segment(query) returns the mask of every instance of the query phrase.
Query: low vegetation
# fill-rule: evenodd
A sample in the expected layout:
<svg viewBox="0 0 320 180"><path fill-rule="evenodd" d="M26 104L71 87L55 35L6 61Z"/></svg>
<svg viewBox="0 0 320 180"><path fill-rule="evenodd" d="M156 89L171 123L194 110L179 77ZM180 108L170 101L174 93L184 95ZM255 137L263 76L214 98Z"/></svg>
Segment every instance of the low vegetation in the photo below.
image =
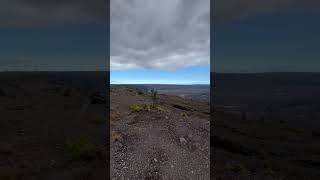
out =
<svg viewBox="0 0 320 180"><path fill-rule="evenodd" d="M241 164L232 162L228 162L225 167L225 170L230 173L241 173L245 171L245 169Z"/></svg>
<svg viewBox="0 0 320 180"><path fill-rule="evenodd" d="M149 104L143 104L143 109L146 111L151 111L151 110L153 107Z"/></svg>
<svg viewBox="0 0 320 180"><path fill-rule="evenodd" d="M163 110L160 105L152 103L151 104L145 103L147 104L143 104L143 109L147 111L156 110L162 111Z"/></svg>
<svg viewBox="0 0 320 180"><path fill-rule="evenodd" d="M134 104L129 108L131 108L131 112L140 112L142 109L140 105L138 104Z"/></svg>
<svg viewBox="0 0 320 180"><path fill-rule="evenodd" d="M68 140L66 144L67 151L71 154L72 158L76 160L86 160L93 159L97 154L97 149L96 145L90 142L88 137L86 136L82 136L77 138Z"/></svg>
<svg viewBox="0 0 320 180"><path fill-rule="evenodd" d="M133 112L139 112L143 110L148 112L152 110L163 111L165 110L160 106L157 104L152 103L150 104L147 103L142 105L137 104L133 104L130 108L132 113Z"/></svg>
<svg viewBox="0 0 320 180"><path fill-rule="evenodd" d="M121 141L122 139L121 133L120 135L119 133L115 131L111 131L110 137L111 141L112 142Z"/></svg>
<svg viewBox="0 0 320 180"><path fill-rule="evenodd" d="M158 93L155 89L151 89L152 104L152 106L156 107L158 104Z"/></svg>
<svg viewBox="0 0 320 180"><path fill-rule="evenodd" d="M131 108L131 112L139 112L143 110L148 112L152 110L164 111L163 110L163 108L159 105L158 101L159 97L158 96L158 92L156 90L152 89L151 90L151 103L147 103L140 105L139 104L135 104L131 105L130 110Z"/></svg>
<svg viewBox="0 0 320 180"><path fill-rule="evenodd" d="M156 110L161 111L165 111L160 105L156 105L158 106L154 107Z"/></svg>

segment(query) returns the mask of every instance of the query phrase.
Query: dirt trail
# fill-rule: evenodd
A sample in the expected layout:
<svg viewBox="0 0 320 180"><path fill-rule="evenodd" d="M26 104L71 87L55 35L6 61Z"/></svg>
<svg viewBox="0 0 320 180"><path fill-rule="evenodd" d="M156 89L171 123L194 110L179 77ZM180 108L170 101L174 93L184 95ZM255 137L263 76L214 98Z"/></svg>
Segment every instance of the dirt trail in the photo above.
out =
<svg viewBox="0 0 320 180"><path fill-rule="evenodd" d="M136 91L121 87L117 87L111 90L111 111L112 115L111 124L111 129L113 142L111 144L111 179L205 179L209 179L209 131L210 127L208 114L209 112L208 104L203 103L200 105L194 106L196 102L192 102L178 97L161 95L159 97L159 103L161 108L148 111L144 110L135 113L131 112L130 107L133 104L147 104L151 100L148 94L138 94Z"/></svg>

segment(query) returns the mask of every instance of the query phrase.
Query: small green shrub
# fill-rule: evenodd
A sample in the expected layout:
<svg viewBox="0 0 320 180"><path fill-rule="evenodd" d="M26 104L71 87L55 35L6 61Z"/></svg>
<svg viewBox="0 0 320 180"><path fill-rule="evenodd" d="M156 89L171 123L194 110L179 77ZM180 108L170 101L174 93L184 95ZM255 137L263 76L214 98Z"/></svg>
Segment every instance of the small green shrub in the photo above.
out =
<svg viewBox="0 0 320 180"><path fill-rule="evenodd" d="M164 111L164 109L162 107L157 104L152 103L150 104L143 104L143 109L146 111L156 110L160 111Z"/></svg>
<svg viewBox="0 0 320 180"><path fill-rule="evenodd" d="M96 145L90 142L87 136L82 136L76 139L68 140L66 145L67 149L70 153L73 159L80 160L84 159L85 160L91 159L95 157L97 154L97 149Z"/></svg>
<svg viewBox="0 0 320 180"><path fill-rule="evenodd" d="M134 103L131 107L131 111L134 112L139 112L143 109L139 106L141 105L135 104Z"/></svg>
<svg viewBox="0 0 320 180"><path fill-rule="evenodd" d="M150 104L144 104L143 107L144 110L147 111L151 111L152 107Z"/></svg>
<svg viewBox="0 0 320 180"><path fill-rule="evenodd" d="M154 107L154 108L159 111L165 111L161 106L157 105Z"/></svg>
<svg viewBox="0 0 320 180"><path fill-rule="evenodd" d="M225 167L225 169L227 172L236 173L240 173L244 171L246 169L240 164L232 162L228 162Z"/></svg>
<svg viewBox="0 0 320 180"><path fill-rule="evenodd" d="M158 102L157 103L158 99L158 93L155 89L151 89L151 93L152 101L153 106L156 106Z"/></svg>

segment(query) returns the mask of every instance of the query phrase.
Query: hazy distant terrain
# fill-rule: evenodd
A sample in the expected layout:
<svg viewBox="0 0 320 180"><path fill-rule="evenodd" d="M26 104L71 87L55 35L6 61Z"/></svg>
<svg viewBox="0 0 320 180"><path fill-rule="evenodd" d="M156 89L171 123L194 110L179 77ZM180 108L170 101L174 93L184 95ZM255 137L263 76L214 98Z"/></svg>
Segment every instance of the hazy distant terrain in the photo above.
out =
<svg viewBox="0 0 320 180"><path fill-rule="evenodd" d="M223 106L231 111L236 110L247 112L253 119L259 116L274 116L286 118L288 121L300 123L302 120L304 125L320 126L320 115L318 112L320 108L320 73L262 73L260 74L217 74L213 75L214 83L216 88L214 90L214 104L218 107Z"/></svg>
<svg viewBox="0 0 320 180"><path fill-rule="evenodd" d="M145 85L147 84L137 84L135 85L125 85L131 87L136 88L139 90L143 90L148 91L146 90L154 89L158 91L161 94L173 95L178 96L185 98L199 100L210 102L210 85L167 85L163 84L159 85L160 84L151 84Z"/></svg>

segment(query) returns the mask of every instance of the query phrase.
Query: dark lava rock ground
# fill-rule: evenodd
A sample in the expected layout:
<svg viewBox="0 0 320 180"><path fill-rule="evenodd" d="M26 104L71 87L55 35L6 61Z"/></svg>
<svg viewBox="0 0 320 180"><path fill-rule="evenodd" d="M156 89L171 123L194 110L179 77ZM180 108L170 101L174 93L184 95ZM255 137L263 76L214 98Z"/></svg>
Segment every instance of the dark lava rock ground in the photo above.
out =
<svg viewBox="0 0 320 180"><path fill-rule="evenodd" d="M107 151L105 130L107 122L106 117L106 105L104 101L96 95L99 89L90 89L75 85L76 81L80 84L85 84L85 82L93 82L81 77L89 77L85 74L68 73L70 74L48 73L0 73L0 180L56 180L103 179L107 177L106 172L107 162L105 161L107 156ZM97 77L92 79L99 79L103 74L92 74ZM73 144L74 146L67 145Z"/></svg>
<svg viewBox="0 0 320 180"><path fill-rule="evenodd" d="M266 119L254 119L244 118L241 113L229 112L225 109L221 108L217 108L216 112L211 115L214 120L213 127L214 131L211 135L211 144L213 164L213 179L220 180L246 179L287 180L316 180L320 178L320 137L316 130L302 126L297 126L286 121L282 118Z"/></svg>

